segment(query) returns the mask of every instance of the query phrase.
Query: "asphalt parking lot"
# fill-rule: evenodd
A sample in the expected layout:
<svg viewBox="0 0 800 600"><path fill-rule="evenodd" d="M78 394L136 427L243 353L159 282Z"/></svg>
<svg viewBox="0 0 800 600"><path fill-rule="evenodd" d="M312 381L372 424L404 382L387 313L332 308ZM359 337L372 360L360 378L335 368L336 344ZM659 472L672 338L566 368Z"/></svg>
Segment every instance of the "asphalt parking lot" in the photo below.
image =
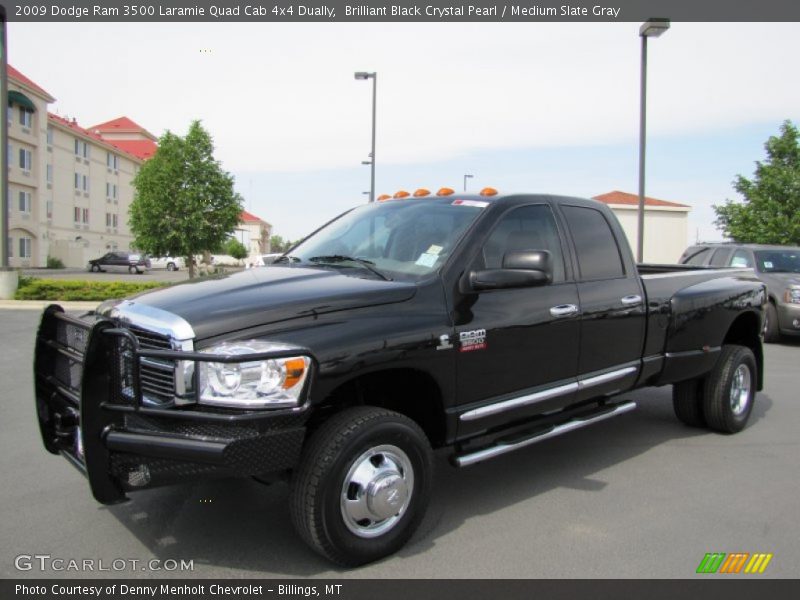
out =
<svg viewBox="0 0 800 600"><path fill-rule="evenodd" d="M372 565L349 571L337 569L307 549L293 532L288 516L286 485L265 486L251 480L223 480L139 492L127 503L107 508L95 503L82 476L61 458L49 454L41 447L32 400L32 352L37 310L0 310L3 351L0 360L4 408L0 428L2 486L0 490L0 577L205 577L544 578L696 578L695 571L706 552L762 552L775 554L764 574L745 577L797 577L800 573L800 404L797 393L800 343L765 346L767 387L759 394L749 426L740 434L729 436L686 428L673 417L670 388L650 389L630 394L640 405L639 410L464 470L450 468L445 452L439 455L434 496L426 519L412 541L399 554ZM142 571L140 565L117 572L79 572L15 568L15 556L39 554L56 558L94 561L169 559L193 561L193 572Z"/></svg>

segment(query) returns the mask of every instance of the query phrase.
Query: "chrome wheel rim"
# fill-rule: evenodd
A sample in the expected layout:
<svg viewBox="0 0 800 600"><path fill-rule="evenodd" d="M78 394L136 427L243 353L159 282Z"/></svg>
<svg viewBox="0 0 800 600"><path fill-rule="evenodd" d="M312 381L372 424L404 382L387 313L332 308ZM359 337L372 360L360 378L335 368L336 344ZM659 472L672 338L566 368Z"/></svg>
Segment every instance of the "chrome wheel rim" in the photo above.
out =
<svg viewBox="0 0 800 600"><path fill-rule="evenodd" d="M746 409L749 402L751 387L751 373L749 367L744 364L740 364L734 373L731 385L730 396L730 405L734 415L741 415Z"/></svg>
<svg viewBox="0 0 800 600"><path fill-rule="evenodd" d="M413 468L410 460L404 451L394 445L381 445L369 449L358 457L352 464L343 482L340 501L342 517L347 528L356 535L363 538L373 538L384 534L393 528L404 515L409 505L413 494L414 478Z"/></svg>

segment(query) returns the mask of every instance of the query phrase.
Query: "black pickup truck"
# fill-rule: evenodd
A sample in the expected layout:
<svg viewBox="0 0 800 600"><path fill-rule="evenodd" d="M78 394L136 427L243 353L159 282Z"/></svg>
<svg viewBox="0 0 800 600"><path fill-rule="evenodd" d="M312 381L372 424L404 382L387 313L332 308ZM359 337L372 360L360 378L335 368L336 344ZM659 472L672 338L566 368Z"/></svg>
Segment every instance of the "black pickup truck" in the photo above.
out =
<svg viewBox="0 0 800 600"><path fill-rule="evenodd" d="M621 226L607 206L585 199L544 195L457 195L445 190L433 196L389 200L361 206L328 223L269 266L219 278L184 284L101 305L96 312L72 316L53 304L44 311L36 341L34 370L37 413L45 449L63 456L86 475L95 500L107 504L123 501L129 492L199 478L241 476L290 481L292 517L299 534L312 548L341 565L357 565L383 557L403 547L423 517L433 484L432 448L449 448L454 466L467 466L635 409L633 401L615 401L615 396L639 387L673 384L675 413L685 423L731 434L744 428L763 382L762 323L766 299L764 286L750 270L635 265Z"/></svg>

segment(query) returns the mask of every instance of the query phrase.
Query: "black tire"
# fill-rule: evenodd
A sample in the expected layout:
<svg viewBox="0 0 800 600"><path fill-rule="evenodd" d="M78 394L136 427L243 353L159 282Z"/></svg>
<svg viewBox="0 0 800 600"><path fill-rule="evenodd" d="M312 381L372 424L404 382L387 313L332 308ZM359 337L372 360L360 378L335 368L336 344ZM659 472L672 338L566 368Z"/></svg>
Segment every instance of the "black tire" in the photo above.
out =
<svg viewBox="0 0 800 600"><path fill-rule="evenodd" d="M173 272L178 270L177 265L173 262L169 262L166 267L167 271Z"/></svg>
<svg viewBox="0 0 800 600"><path fill-rule="evenodd" d="M130 265L128 269L129 274L131 274L138 273L138 269L133 265Z"/></svg>
<svg viewBox="0 0 800 600"><path fill-rule="evenodd" d="M776 306L772 301L768 302L765 314L764 333L764 341L767 343L777 343L781 341L781 336Z"/></svg>
<svg viewBox="0 0 800 600"><path fill-rule="evenodd" d="M675 413L679 420L685 424L692 427L706 427L706 421L703 411L703 394L704 382L701 378L677 383L673 385L673 405Z"/></svg>
<svg viewBox="0 0 800 600"><path fill-rule="evenodd" d="M91 272L100 272L101 270L100 266L96 264L92 264L90 268Z"/></svg>
<svg viewBox="0 0 800 600"><path fill-rule="evenodd" d="M321 426L306 443L300 465L292 476L290 505L292 522L302 538L312 549L341 566L356 566L377 560L393 553L403 547L419 525L430 499L433 477L433 460L431 447L424 433L416 423L404 416L388 410L367 406L348 409L332 417ZM370 485L363 486L355 481L363 471ZM349 496L360 509L346 508L344 498ZM375 505L390 516L383 517L371 512ZM357 521L354 513L369 512L369 516ZM373 490L373 495L359 493L367 489ZM388 514L399 506L399 512L393 515ZM356 465L366 466L366 470L357 470ZM352 482L345 488L345 479Z"/></svg>
<svg viewBox="0 0 800 600"><path fill-rule="evenodd" d="M705 379L703 391L703 412L709 428L726 433L736 433L744 428L751 413L755 397L757 377L757 364L753 352L747 347L735 345L725 345L715 366Z"/></svg>

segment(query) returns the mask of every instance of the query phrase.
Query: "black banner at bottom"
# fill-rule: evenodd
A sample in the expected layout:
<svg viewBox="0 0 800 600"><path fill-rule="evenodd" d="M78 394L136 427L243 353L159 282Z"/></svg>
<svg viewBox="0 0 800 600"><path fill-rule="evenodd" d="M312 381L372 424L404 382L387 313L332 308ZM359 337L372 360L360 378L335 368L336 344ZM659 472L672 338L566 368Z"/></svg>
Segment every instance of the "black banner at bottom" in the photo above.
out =
<svg viewBox="0 0 800 600"><path fill-rule="evenodd" d="M40 579L0 581L0 595L1 599L74 600L96 599L103 600L177 600L266 599L297 600L308 598L319 598L343 600L440 600L446 598L465 600L495 598L499 600L558 599L590 598L594 600L640 598L648 600L686 600L694 598L729 600L760 598L780 599L800 597L800 580L771 580L716 577L712 579L680 580L388 580L255 580L168 580Z"/></svg>

